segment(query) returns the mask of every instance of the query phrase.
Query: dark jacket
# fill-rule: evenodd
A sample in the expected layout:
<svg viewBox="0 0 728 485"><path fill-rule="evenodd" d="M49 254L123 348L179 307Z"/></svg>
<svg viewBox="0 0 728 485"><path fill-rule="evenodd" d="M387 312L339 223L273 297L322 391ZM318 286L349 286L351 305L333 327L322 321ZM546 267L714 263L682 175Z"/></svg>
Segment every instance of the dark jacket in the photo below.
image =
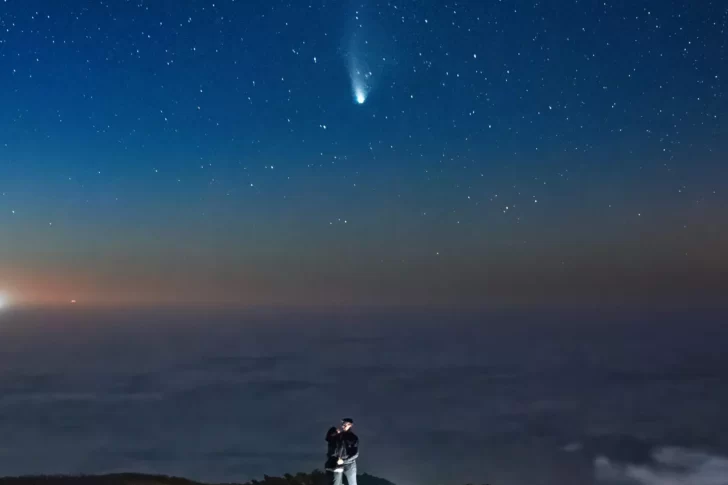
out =
<svg viewBox="0 0 728 485"><path fill-rule="evenodd" d="M331 427L326 435L326 440L328 445L327 454L327 468L335 467L338 459L342 459L345 465L353 463L358 458L359 452L359 441L357 436L351 431L342 432L338 433L336 427Z"/></svg>

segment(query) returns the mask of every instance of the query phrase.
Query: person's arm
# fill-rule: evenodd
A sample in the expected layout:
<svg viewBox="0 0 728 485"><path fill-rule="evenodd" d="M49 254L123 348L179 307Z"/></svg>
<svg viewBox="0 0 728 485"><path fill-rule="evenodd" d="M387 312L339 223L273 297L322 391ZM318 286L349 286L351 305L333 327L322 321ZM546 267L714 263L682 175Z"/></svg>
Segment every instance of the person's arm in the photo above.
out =
<svg viewBox="0 0 728 485"><path fill-rule="evenodd" d="M346 449L348 456L344 463L347 464L354 462L358 458L359 454L359 442L358 438L354 435L351 440L346 443Z"/></svg>

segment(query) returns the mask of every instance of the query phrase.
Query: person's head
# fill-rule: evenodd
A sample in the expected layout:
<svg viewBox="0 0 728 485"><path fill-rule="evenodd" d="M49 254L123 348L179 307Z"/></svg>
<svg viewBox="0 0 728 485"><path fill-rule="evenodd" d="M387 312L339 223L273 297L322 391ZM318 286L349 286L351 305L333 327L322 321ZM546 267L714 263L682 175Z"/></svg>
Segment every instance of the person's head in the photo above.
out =
<svg viewBox="0 0 728 485"><path fill-rule="evenodd" d="M353 425L353 419L349 418L343 418L342 421L341 427L343 431L348 431Z"/></svg>

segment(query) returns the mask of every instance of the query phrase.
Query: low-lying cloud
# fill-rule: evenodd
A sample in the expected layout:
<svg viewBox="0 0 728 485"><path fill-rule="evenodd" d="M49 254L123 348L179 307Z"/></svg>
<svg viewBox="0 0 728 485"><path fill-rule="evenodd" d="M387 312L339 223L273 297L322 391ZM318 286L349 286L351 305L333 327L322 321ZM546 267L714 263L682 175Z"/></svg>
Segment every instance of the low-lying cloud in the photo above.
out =
<svg viewBox="0 0 728 485"><path fill-rule="evenodd" d="M656 450L653 454L651 463L637 465L611 462L607 457L601 456L595 460L595 473L599 484L662 485L728 485L728 458L703 452L679 448L665 447Z"/></svg>

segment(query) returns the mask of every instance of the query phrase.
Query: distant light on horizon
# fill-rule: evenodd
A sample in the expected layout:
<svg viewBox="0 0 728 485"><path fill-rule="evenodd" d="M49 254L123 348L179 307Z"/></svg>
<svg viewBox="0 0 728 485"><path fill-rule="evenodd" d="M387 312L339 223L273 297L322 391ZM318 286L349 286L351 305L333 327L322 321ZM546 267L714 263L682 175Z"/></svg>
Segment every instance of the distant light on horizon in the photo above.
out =
<svg viewBox="0 0 728 485"><path fill-rule="evenodd" d="M9 299L8 295L4 293L0 293L0 310L4 309L5 308L9 305Z"/></svg>

